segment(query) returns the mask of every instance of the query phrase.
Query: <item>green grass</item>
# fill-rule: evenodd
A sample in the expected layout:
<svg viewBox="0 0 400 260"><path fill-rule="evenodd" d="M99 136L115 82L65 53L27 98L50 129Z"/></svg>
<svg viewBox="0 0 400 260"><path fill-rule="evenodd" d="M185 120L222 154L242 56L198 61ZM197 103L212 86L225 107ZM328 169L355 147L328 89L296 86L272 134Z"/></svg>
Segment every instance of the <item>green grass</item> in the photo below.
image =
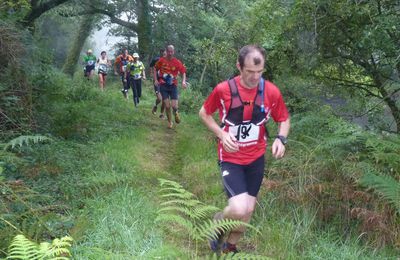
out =
<svg viewBox="0 0 400 260"><path fill-rule="evenodd" d="M131 186L126 185L125 187L117 188L105 196L100 196L86 201L87 207L84 214L87 215L88 220L94 228L86 232L82 242L75 247L77 259L89 259L92 252L92 248L100 248L106 252L115 253L123 256L127 259L135 256L139 257L144 255L155 248L159 248L162 244L162 235L154 224L157 208L153 203L148 200L143 192L137 191Z"/></svg>
<svg viewBox="0 0 400 260"><path fill-rule="evenodd" d="M78 84L67 95L72 101L65 100L49 114L49 128L53 124L54 135L63 136L52 143L39 146L29 152L30 160L21 173L26 180L38 193L48 195L46 203L60 206L48 221L51 234L59 236L69 232L75 239L73 253L75 259L189 259L194 257L195 248L187 239L187 234L182 234L176 227L159 226L154 223L159 202L157 177L174 180L196 195L200 201L222 208L226 205L226 198L223 191L217 162L216 143L215 139L199 120L197 114L198 104L191 102L192 90L182 94L182 123L171 130L167 128L167 122L150 113L154 98L148 81L139 108L134 108L132 100L123 100L118 82L109 82L106 92L102 93L94 85L84 90ZM316 211L311 202L302 204L285 200L285 191L267 191L262 187L258 205L251 224L259 229L261 236L250 230L238 245L245 252L268 256L275 259L395 259L396 250L372 250L353 233L343 234L333 228L320 227ZM289 183L286 187L301 190L304 185L313 181L308 171L316 169L311 163L296 167L296 158L301 148L300 142L296 148L297 152L290 151L286 160L274 161L268 155L268 176L279 177ZM200 245L198 258L202 259L210 255L205 243ZM300 174L290 178L290 169L297 169ZM303 159L311 158L313 150L307 150Z"/></svg>

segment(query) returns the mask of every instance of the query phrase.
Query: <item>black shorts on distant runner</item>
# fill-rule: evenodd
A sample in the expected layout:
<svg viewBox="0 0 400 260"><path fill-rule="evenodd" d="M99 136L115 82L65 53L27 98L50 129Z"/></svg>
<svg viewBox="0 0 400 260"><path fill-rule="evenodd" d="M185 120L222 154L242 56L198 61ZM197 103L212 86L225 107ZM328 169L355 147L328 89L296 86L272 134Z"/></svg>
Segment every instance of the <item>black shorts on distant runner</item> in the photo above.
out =
<svg viewBox="0 0 400 260"><path fill-rule="evenodd" d="M89 73L93 70L95 69L95 65L87 65L85 68L85 72L88 73Z"/></svg>
<svg viewBox="0 0 400 260"><path fill-rule="evenodd" d="M171 85L164 84L160 85L160 90L162 97L163 100L165 100L169 98L172 100L178 100L178 89L176 85Z"/></svg>
<svg viewBox="0 0 400 260"><path fill-rule="evenodd" d="M250 164L246 165L241 165L233 163L227 162L220 162L221 173L224 187L226 193L229 198L246 192L250 195L256 197L260 189L262 181L264 174L265 165L264 156L262 156Z"/></svg>

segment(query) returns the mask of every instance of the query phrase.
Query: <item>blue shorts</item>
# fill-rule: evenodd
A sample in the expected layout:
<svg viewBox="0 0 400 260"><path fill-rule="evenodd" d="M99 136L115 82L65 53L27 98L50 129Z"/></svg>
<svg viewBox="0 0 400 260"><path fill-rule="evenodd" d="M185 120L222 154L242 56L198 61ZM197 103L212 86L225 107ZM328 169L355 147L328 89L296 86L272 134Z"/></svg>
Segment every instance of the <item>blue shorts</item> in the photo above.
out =
<svg viewBox="0 0 400 260"><path fill-rule="evenodd" d="M172 100L178 100L178 89L176 85L172 85L162 84L160 86L160 90L162 97L163 100L165 100L169 98Z"/></svg>
<svg viewBox="0 0 400 260"><path fill-rule="evenodd" d="M246 192L250 195L256 197L260 189L264 174L265 163L264 155L259 158L253 162L247 165L241 165L233 163L227 162L220 162L221 174L225 191L228 197L229 198Z"/></svg>
<svg viewBox="0 0 400 260"><path fill-rule="evenodd" d="M85 72L88 73L89 73L93 70L95 69L95 65L87 65L85 68Z"/></svg>

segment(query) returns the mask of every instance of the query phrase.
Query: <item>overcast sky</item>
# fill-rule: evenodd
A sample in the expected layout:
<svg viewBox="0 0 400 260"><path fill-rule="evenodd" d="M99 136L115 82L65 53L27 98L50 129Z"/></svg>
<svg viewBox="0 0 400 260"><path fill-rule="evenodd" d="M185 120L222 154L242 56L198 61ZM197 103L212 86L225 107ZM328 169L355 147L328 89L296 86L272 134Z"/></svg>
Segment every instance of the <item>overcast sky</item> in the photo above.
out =
<svg viewBox="0 0 400 260"><path fill-rule="evenodd" d="M105 50L110 58L114 56L114 53L111 52L111 47L117 42L122 39L122 37L108 36L107 35L109 29L108 27L104 27L100 30L95 32L91 37L91 41L95 43L95 46L93 46L93 51L96 56L100 56L101 51Z"/></svg>

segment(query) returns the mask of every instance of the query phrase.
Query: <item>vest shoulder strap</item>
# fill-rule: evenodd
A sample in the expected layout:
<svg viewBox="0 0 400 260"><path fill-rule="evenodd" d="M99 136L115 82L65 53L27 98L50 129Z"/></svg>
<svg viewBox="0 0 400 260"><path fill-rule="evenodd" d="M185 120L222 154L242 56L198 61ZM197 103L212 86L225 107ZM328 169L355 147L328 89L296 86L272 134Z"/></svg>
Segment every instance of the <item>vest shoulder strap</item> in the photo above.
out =
<svg viewBox="0 0 400 260"><path fill-rule="evenodd" d="M231 109L243 106L243 103L238 92L238 88L234 78L232 78L228 80L228 84L230 89L231 97L231 102L229 110L230 109Z"/></svg>

